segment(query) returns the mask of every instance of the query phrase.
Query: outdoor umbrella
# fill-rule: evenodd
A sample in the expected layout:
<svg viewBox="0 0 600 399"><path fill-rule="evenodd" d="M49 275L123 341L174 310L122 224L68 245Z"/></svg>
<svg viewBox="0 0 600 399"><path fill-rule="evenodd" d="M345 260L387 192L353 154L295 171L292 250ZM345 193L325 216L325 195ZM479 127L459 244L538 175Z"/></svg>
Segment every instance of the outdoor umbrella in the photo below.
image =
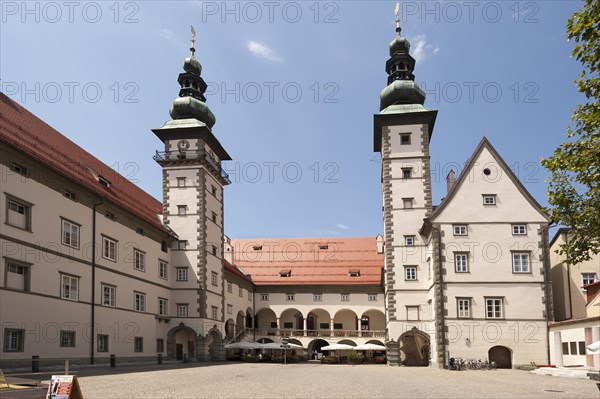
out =
<svg viewBox="0 0 600 399"><path fill-rule="evenodd" d="M597 341L587 346L587 353L590 354L594 355L596 354L600 354L600 341Z"/></svg>
<svg viewBox="0 0 600 399"><path fill-rule="evenodd" d="M337 344L333 344L326 346L321 347L321 350L325 350L329 351L334 350L354 350L356 347L349 345L345 344L341 344L335 343Z"/></svg>
<svg viewBox="0 0 600 399"><path fill-rule="evenodd" d="M237 342L228 344L224 346L226 350L227 349L257 349L262 347L262 345L258 343L253 342L241 341L242 342Z"/></svg>
<svg viewBox="0 0 600 399"><path fill-rule="evenodd" d="M358 350L387 350L387 347L381 345L369 343L366 344L358 345L355 347L353 347L353 349Z"/></svg>
<svg viewBox="0 0 600 399"><path fill-rule="evenodd" d="M278 343L263 343L265 344L260 344L260 348L265 349L277 349L282 350L282 344ZM292 349L302 349L304 348L300 345L289 343L286 345L289 346L291 350Z"/></svg>

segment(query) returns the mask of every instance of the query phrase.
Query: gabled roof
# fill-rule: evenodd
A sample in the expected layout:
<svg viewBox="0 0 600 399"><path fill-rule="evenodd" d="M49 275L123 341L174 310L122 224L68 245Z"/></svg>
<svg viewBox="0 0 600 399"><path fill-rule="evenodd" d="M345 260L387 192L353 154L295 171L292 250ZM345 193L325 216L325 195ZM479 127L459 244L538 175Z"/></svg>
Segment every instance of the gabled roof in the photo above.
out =
<svg viewBox="0 0 600 399"><path fill-rule="evenodd" d="M234 255L234 263L242 267L245 272L250 275L253 282L258 285L382 285L382 270L384 266L384 254L377 254L377 244L376 237L363 237L341 238L335 238L276 238L242 239L232 240ZM281 271L291 271L289 277L282 277ZM350 272L358 272L358 276L354 277L350 276Z"/></svg>
<svg viewBox="0 0 600 399"><path fill-rule="evenodd" d="M226 260L223 260L224 265L225 269L229 271L233 274L242 279L251 283L252 283L251 277L243 273L237 266L233 265Z"/></svg>
<svg viewBox="0 0 600 399"><path fill-rule="evenodd" d="M453 186L451 190L441 203L436 207L432 213L427 219L429 222L433 222L437 216L439 216L457 193L466 179L470 174L471 169L475 166L476 161L484 149L488 150L518 190L534 209L549 222L551 222L550 218L543 210L541 206L522 184L518 178L491 144L484 136L467 162L465 168Z"/></svg>
<svg viewBox="0 0 600 399"><path fill-rule="evenodd" d="M164 227L159 219L158 215L162 213L162 204L157 200L114 170L105 164L2 93L0 93L0 142L25 153L29 157L60 174L66 178L84 187L96 195L136 216L157 228L169 233L171 231ZM98 175L106 179L111 184L108 188L99 183Z"/></svg>

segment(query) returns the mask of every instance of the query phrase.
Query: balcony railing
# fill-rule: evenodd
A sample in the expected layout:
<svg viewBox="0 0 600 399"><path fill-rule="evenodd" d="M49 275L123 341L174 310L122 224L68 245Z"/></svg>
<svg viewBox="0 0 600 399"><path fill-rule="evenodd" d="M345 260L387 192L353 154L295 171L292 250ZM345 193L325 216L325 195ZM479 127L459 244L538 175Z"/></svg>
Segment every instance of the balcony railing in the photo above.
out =
<svg viewBox="0 0 600 399"><path fill-rule="evenodd" d="M174 151L162 152L156 151L156 155L152 156L154 160L159 163L164 162L169 162L191 160L198 160L203 161L212 168L214 172L224 180L225 184L230 184L231 182L227 173L222 169L220 165L207 151L201 150L188 150L184 151Z"/></svg>
<svg viewBox="0 0 600 399"><path fill-rule="evenodd" d="M385 330L348 330L336 329L332 330L326 329L313 330L291 329L282 329L273 328L269 329L256 329L256 336L260 336L297 337L338 337L336 338L342 337L357 338L362 337L385 338Z"/></svg>

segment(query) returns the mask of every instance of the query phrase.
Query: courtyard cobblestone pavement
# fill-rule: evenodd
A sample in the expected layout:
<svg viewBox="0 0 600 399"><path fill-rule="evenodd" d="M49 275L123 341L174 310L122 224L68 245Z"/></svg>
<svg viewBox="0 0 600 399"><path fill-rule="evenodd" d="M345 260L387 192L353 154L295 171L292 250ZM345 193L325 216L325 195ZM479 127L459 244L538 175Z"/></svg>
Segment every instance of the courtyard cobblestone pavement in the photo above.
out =
<svg viewBox="0 0 600 399"><path fill-rule="evenodd" d="M516 370L474 371L450 371L433 368L413 368L376 365L325 365L310 363L284 365L255 363L223 363L178 369L80 377L79 381L85 398L281 398L490 398L589 398L598 399L600 394L594 380L565 378L536 375L526 371Z"/></svg>

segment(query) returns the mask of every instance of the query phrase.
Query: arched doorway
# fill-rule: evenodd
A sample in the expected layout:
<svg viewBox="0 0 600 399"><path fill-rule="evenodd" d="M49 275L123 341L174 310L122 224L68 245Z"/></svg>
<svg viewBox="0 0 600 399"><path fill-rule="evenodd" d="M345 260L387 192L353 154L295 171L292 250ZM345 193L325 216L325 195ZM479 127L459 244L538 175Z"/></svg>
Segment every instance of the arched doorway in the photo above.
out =
<svg viewBox="0 0 600 399"><path fill-rule="evenodd" d="M237 313L235 327L235 331L236 336L241 333L244 329L245 321L245 317L244 312L240 311Z"/></svg>
<svg viewBox="0 0 600 399"><path fill-rule="evenodd" d="M308 344L307 348L310 359L315 359L315 355L318 359L322 356L323 352L321 348L325 346L328 346L329 344L328 342L322 339L315 339Z"/></svg>
<svg viewBox="0 0 600 399"><path fill-rule="evenodd" d="M255 317L255 328L259 330L257 331L258 335L275 335L277 328L277 319L276 315L274 311L268 308L262 308L257 311Z"/></svg>
<svg viewBox="0 0 600 399"><path fill-rule="evenodd" d="M167 358L172 359L182 360L184 353L189 359L195 358L196 333L192 328L184 325L179 325L170 330L167 335Z"/></svg>
<svg viewBox="0 0 600 399"><path fill-rule="evenodd" d="M400 360L402 365L407 366L429 366L430 348L430 342L429 335L415 328L410 331L406 332L400 336L399 341Z"/></svg>
<svg viewBox="0 0 600 399"><path fill-rule="evenodd" d="M219 331L213 328L209 333L206 338L207 342L206 342L208 349L208 356L209 360L214 361L220 361L225 360L225 354L223 341L221 335Z"/></svg>
<svg viewBox="0 0 600 399"><path fill-rule="evenodd" d="M496 346L489 349L488 353L489 361L492 362L496 362L497 367L499 368L512 369L512 358L510 349L506 347L502 346Z"/></svg>
<svg viewBox="0 0 600 399"><path fill-rule="evenodd" d="M307 336L329 336L331 318L330 313L323 309L318 308L312 310L308 313L307 320Z"/></svg>

